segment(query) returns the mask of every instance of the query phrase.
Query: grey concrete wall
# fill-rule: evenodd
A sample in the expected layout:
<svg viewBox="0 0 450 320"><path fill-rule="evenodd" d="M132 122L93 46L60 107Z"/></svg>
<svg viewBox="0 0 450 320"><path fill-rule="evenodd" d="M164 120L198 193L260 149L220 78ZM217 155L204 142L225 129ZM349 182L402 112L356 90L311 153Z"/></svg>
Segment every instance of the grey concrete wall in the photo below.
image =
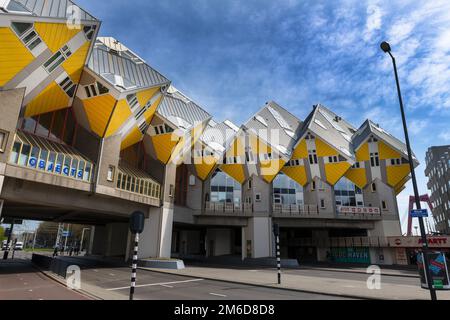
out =
<svg viewBox="0 0 450 320"><path fill-rule="evenodd" d="M188 178L188 185L186 201L186 206L189 208L196 210L201 210L203 201L202 202L203 190L203 183L201 180L194 176L195 178L195 185L190 185L190 179L191 173L189 173Z"/></svg>
<svg viewBox="0 0 450 320"><path fill-rule="evenodd" d="M91 255L105 255L106 249L107 248L108 232L106 226L96 226L92 237L92 245L89 251Z"/></svg>
<svg viewBox="0 0 450 320"><path fill-rule="evenodd" d="M5 152L0 152L0 162L7 163L9 155L9 151L11 150L17 125L20 112L25 91L23 87L22 89L16 89L12 90L0 91L0 129L6 132L8 136L6 145Z"/></svg>
<svg viewBox="0 0 450 320"><path fill-rule="evenodd" d="M214 256L228 255L232 253L232 238L231 240L232 233L232 229L207 229L206 240L206 250L208 257L212 253L213 257Z"/></svg>
<svg viewBox="0 0 450 320"><path fill-rule="evenodd" d="M128 223L111 223L106 226L107 234L107 244L105 252L105 255L110 257L115 256L125 256L127 247L128 227Z"/></svg>
<svg viewBox="0 0 450 320"><path fill-rule="evenodd" d="M103 139L103 143L100 162L99 170L99 174L97 183L101 185L106 186L112 188L116 188L116 179L119 162L120 157L121 135L116 135ZM114 181L107 181L107 175L109 166L113 166L115 169L115 174Z"/></svg>
<svg viewBox="0 0 450 320"><path fill-rule="evenodd" d="M253 198L253 202L254 214L260 216L267 216L271 213L272 203L272 190L271 185L263 180L259 177L253 176L252 180ZM261 195L260 201L256 201L256 193Z"/></svg>

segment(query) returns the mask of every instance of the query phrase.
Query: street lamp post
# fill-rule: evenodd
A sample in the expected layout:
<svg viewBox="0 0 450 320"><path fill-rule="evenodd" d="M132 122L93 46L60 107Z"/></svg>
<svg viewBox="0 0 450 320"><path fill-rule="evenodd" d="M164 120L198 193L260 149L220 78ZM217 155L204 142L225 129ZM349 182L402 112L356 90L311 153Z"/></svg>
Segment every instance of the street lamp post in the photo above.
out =
<svg viewBox="0 0 450 320"><path fill-rule="evenodd" d="M380 46L384 52L389 54L392 60L394 70L397 89L401 113L406 145L407 147L408 159L411 173L414 192L416 207L416 209L421 209L420 198L416 178L414 167L413 158L411 150L405 115L397 70L396 61L394 57L391 52L391 48L388 42L382 42ZM430 294L432 300L437 300L436 293L431 282L431 274L429 268L429 259L428 254L429 250L428 243L426 235L423 217L419 217L419 223L422 240L424 262L425 264L425 271L428 282L428 287Z"/></svg>

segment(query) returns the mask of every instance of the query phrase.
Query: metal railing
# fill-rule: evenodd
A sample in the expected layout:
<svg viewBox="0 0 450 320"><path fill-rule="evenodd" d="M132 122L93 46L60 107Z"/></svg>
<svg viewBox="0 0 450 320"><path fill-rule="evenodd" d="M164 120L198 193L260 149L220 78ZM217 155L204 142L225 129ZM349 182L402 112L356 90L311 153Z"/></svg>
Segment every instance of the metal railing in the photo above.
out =
<svg viewBox="0 0 450 320"><path fill-rule="evenodd" d="M161 189L160 184L155 181L147 174L137 169L123 166L119 166L117 177L117 189L149 197L156 199L160 199L161 193Z"/></svg>
<svg viewBox="0 0 450 320"><path fill-rule="evenodd" d="M276 217L308 217L313 216L318 217L319 213L319 209L317 205L292 205L274 204L273 207L273 215Z"/></svg>
<svg viewBox="0 0 450 320"><path fill-rule="evenodd" d="M93 163L73 148L69 146L51 141L41 137L19 131L17 131L9 157L9 163L15 165L47 173L83 181L90 182L92 178L94 169Z"/></svg>
<svg viewBox="0 0 450 320"><path fill-rule="evenodd" d="M248 215L248 214L253 212L253 205L250 203L246 203L242 204L238 203L218 202L211 202L207 201L206 203L205 201L205 212L209 213L220 214L228 214L233 215L243 214Z"/></svg>

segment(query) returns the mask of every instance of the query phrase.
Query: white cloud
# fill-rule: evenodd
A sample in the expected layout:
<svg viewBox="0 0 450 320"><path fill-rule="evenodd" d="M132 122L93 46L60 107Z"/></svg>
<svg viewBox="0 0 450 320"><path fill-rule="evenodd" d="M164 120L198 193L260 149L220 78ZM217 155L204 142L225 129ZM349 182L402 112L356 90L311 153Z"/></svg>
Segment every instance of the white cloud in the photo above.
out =
<svg viewBox="0 0 450 320"><path fill-rule="evenodd" d="M408 128L411 133L415 135L419 134L420 132L428 126L429 122L428 120L423 120L413 119L408 126Z"/></svg>
<svg viewBox="0 0 450 320"><path fill-rule="evenodd" d="M372 38L374 32L381 29L383 12L382 11L381 7L376 4L373 4L373 3L368 5L367 9L367 13L366 28L364 34L364 40L369 42Z"/></svg>
<svg viewBox="0 0 450 320"><path fill-rule="evenodd" d="M450 130L445 130L447 131L442 131L439 135L438 137L446 142L450 141Z"/></svg>

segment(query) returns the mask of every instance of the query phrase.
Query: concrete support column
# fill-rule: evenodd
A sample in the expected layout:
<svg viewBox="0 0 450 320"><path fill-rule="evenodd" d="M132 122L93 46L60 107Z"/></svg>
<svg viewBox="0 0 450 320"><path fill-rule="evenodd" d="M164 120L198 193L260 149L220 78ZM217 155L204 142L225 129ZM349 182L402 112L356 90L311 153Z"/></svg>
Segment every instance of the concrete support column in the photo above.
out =
<svg viewBox="0 0 450 320"><path fill-rule="evenodd" d="M206 236L206 256L213 256L228 255L232 253L231 239L232 235L232 229L208 229Z"/></svg>
<svg viewBox="0 0 450 320"><path fill-rule="evenodd" d="M272 243L273 239L272 228L272 222L270 217L254 217L248 219L248 224L243 230L242 243L243 241L242 254L243 258L253 258L272 257Z"/></svg>
<svg viewBox="0 0 450 320"><path fill-rule="evenodd" d="M145 222L144 232L141 235L142 250L140 249L138 254L139 258L170 258L171 256L172 233L173 225L174 203L175 191L176 169L176 165L170 162L164 167L164 175L162 187L162 202L163 204L161 208L155 208L153 207L149 209L149 217Z"/></svg>
<svg viewBox="0 0 450 320"><path fill-rule="evenodd" d="M321 245L320 244L325 244L326 240L329 236L328 231L326 230L313 230L312 233L313 240L316 240L319 244L316 248L317 252L317 261L327 261L327 253L330 249L329 247L325 247Z"/></svg>

